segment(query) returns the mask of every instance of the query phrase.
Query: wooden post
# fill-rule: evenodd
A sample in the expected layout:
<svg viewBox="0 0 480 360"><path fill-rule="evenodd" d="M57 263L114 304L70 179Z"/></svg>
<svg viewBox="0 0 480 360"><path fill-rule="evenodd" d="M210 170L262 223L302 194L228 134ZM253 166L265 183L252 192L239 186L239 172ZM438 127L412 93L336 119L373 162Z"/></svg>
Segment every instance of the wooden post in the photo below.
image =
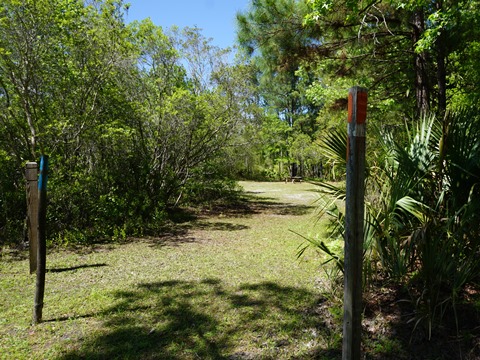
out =
<svg viewBox="0 0 480 360"><path fill-rule="evenodd" d="M361 360L361 328L362 306L362 275L363 249L364 197L365 161L365 131L367 96L367 90L359 87L354 87L349 90L348 107L347 169L346 192L346 212L344 262L344 307L342 360Z"/></svg>
<svg viewBox="0 0 480 360"><path fill-rule="evenodd" d="M37 257L36 284L33 323L38 325L42 320L42 315L44 295L45 285L46 261L46 216L47 188L48 166L48 156L42 155L40 162L40 171L38 183L38 236Z"/></svg>
<svg viewBox="0 0 480 360"><path fill-rule="evenodd" d="M27 231L29 243L30 275L36 271L37 263L37 254L38 232L38 166L36 162L28 162L26 165L26 184L27 206Z"/></svg>

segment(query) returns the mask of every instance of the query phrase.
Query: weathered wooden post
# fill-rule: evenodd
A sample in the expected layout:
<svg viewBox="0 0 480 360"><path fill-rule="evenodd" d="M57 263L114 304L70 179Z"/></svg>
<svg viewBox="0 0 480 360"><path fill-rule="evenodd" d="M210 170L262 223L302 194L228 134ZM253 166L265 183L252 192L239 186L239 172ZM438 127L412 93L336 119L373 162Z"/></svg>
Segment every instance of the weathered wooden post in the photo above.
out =
<svg viewBox="0 0 480 360"><path fill-rule="evenodd" d="M346 192L346 214L344 260L344 307L342 360L361 360L361 328L362 306L362 270L363 256L364 190L365 168L365 137L367 90L359 87L354 87L349 90L348 105L347 171Z"/></svg>
<svg viewBox="0 0 480 360"><path fill-rule="evenodd" d="M26 165L26 184L27 206L27 231L29 243L30 275L36 271L37 263L37 253L38 231L38 164L35 162L28 162Z"/></svg>
<svg viewBox="0 0 480 360"><path fill-rule="evenodd" d="M38 234L37 257L36 284L33 321L36 325L42 321L42 315L44 295L45 285L46 261L46 216L47 194L48 161L48 156L42 154L40 162L40 172L38 182Z"/></svg>

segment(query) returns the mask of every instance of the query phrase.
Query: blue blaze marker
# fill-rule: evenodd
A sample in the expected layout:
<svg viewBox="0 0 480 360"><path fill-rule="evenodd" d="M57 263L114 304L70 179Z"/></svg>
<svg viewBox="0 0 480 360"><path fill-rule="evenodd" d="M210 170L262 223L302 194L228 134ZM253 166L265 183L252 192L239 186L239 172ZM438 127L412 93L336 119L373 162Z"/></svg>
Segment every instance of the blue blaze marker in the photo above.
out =
<svg viewBox="0 0 480 360"><path fill-rule="evenodd" d="M40 159L40 171L38 183L38 189L41 191L46 191L47 187L48 171L48 156L46 155L42 155Z"/></svg>

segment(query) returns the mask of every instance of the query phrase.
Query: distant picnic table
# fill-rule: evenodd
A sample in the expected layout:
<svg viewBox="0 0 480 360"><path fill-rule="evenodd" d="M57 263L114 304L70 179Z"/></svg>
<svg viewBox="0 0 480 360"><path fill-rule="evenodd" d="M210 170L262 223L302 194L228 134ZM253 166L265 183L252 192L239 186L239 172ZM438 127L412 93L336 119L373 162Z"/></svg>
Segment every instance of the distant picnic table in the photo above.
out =
<svg viewBox="0 0 480 360"><path fill-rule="evenodd" d="M300 176L289 176L285 178L285 183L289 182L293 183L298 182L302 182L302 177Z"/></svg>

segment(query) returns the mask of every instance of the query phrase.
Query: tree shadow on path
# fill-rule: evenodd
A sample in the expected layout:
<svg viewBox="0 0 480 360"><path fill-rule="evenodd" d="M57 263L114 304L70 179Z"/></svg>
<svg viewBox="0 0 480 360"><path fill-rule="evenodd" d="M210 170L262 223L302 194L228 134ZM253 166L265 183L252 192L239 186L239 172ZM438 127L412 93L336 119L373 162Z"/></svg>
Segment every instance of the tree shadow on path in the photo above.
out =
<svg viewBox="0 0 480 360"><path fill-rule="evenodd" d="M260 196L250 193L244 193L242 197L238 198L235 202L228 204L220 204L208 210L209 211L205 214L209 216L222 214L227 217L239 218L262 214L269 215L301 216L310 213L316 206L284 202L278 199L264 196Z"/></svg>
<svg viewBox="0 0 480 360"><path fill-rule="evenodd" d="M192 235L191 231L199 230L208 231L230 231L232 232L246 230L251 227L229 221L229 219L244 218L248 218L259 215L276 216L302 216L311 212L315 208L314 206L281 202L274 198L254 196L245 192L242 196L229 203L219 203L204 209L197 213L187 209L170 209L169 213L170 223L161 228L156 235L144 238L142 240L148 240L154 247L178 246L184 244L193 243L199 240ZM221 220L213 220L221 216Z"/></svg>
<svg viewBox="0 0 480 360"><path fill-rule="evenodd" d="M293 358L295 353L301 358L306 357L318 339L337 338L319 316L312 316L312 311L318 303L318 297L307 290L284 286L269 282L241 285L235 289L228 289L217 279L206 279L202 281L170 281L141 284L134 289L115 293L116 303L102 313L103 327L99 332L89 335L79 344L80 348L65 355L60 359L195 359L266 359ZM323 350L337 355L338 351L338 341L332 348ZM242 348L243 343L253 343L255 347Z"/></svg>

